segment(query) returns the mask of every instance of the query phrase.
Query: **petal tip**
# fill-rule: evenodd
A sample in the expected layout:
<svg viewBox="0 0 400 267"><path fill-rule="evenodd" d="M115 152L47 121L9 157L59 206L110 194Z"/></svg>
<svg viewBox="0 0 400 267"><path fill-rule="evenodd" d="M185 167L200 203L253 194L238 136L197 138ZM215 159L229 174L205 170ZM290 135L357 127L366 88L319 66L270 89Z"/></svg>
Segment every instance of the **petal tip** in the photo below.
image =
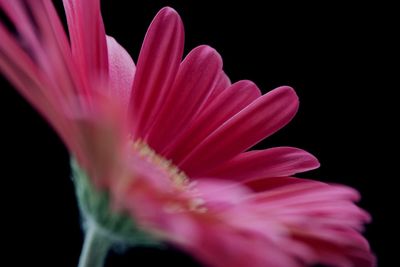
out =
<svg viewBox="0 0 400 267"><path fill-rule="evenodd" d="M179 13L174 9L171 7L167 6L165 7L164 7L157 13L156 18L174 19L180 21L181 21L181 19Z"/></svg>
<svg viewBox="0 0 400 267"><path fill-rule="evenodd" d="M302 149L297 148L293 147L279 147L276 149L284 149L291 153L300 159L303 164L301 165L303 165L305 169L302 171L306 171L313 170L319 168L321 164L320 163L317 157L310 153Z"/></svg>
<svg viewBox="0 0 400 267"><path fill-rule="evenodd" d="M293 88L289 86L281 86L273 90L277 92L277 94L281 94L285 96L288 102L288 105L290 102L293 106L293 116L296 114L299 108L299 98L294 88Z"/></svg>
<svg viewBox="0 0 400 267"><path fill-rule="evenodd" d="M287 94L289 96L296 97L294 98L298 99L298 96L294 88L290 86L288 86L284 85L286 86L281 86L275 89L274 91L276 91L282 94Z"/></svg>
<svg viewBox="0 0 400 267"><path fill-rule="evenodd" d="M213 58L214 60L214 62L218 62L219 68L222 69L223 61L222 57L221 56L218 52L217 50L210 46L206 45L200 45L198 46L192 50L193 53L197 53L201 55L204 58Z"/></svg>
<svg viewBox="0 0 400 267"><path fill-rule="evenodd" d="M212 47L208 45L203 45L205 44L201 45L200 45L193 49L194 50L201 52L199 53L210 54L215 54L219 55L219 53Z"/></svg>
<svg viewBox="0 0 400 267"><path fill-rule="evenodd" d="M307 159L310 164L309 168L310 170L317 169L321 166L321 164L317 157L310 153L306 152L307 153L306 155Z"/></svg>
<svg viewBox="0 0 400 267"><path fill-rule="evenodd" d="M181 39L182 47L183 45L184 33L184 27L183 22L178 12L174 9L170 7L164 7L157 13L152 22L149 29L153 27L156 28L155 24L156 25L162 29L164 30L168 28L174 29L174 31L178 37L177 38Z"/></svg>

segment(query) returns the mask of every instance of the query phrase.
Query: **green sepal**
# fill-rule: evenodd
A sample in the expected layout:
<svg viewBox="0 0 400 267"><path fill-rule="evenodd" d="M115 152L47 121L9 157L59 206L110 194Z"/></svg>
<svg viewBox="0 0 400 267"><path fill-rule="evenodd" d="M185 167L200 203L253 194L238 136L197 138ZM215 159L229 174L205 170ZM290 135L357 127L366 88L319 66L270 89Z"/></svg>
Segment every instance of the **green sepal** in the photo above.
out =
<svg viewBox="0 0 400 267"><path fill-rule="evenodd" d="M94 187L85 171L80 168L76 160L71 159L72 177L75 187L77 199L84 225L89 221L97 224L110 238L113 244L120 247L131 246L155 246L159 247L162 242L150 234L140 229L134 221L129 215L112 211L110 207L110 199L108 191L99 191Z"/></svg>

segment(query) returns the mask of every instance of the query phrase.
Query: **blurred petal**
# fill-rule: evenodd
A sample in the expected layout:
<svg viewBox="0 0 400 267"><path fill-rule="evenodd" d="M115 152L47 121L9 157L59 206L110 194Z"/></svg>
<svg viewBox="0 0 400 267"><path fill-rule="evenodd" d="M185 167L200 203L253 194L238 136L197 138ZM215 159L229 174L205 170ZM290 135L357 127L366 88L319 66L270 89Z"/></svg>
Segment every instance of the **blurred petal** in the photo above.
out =
<svg viewBox="0 0 400 267"><path fill-rule="evenodd" d="M81 70L84 76L91 78L100 79L107 77L108 69L108 65L107 48L105 31L100 11L100 0L63 0L65 10L67 19L71 43L72 53L76 61L77 65L81 66Z"/></svg>
<svg viewBox="0 0 400 267"><path fill-rule="evenodd" d="M118 99L118 101L123 107L123 109L127 111L128 106L131 95L131 93L136 67L131 57L122 46L118 44L114 38L107 36L108 59L109 65L109 77L110 87L109 92L112 97Z"/></svg>

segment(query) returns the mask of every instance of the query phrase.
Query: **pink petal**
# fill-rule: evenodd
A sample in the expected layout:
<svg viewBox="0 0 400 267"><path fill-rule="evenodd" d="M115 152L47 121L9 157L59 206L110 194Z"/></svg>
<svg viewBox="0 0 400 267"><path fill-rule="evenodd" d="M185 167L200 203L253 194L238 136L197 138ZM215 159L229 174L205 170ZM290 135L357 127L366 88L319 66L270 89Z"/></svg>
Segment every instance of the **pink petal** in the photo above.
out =
<svg viewBox="0 0 400 267"><path fill-rule="evenodd" d="M31 9L39 29L38 29L42 37L41 51L36 56L47 78L51 80L55 89L53 89L60 99L61 103L68 102L70 98L81 97L89 97L83 86L83 78L79 72L79 68L74 64L67 38L60 20L59 19L52 3L48 1L39 0L34 2L31 6Z"/></svg>
<svg viewBox="0 0 400 267"><path fill-rule="evenodd" d="M20 0L11 1L1 0L0 5L1 8L10 19L19 33L21 39L24 40L25 45L32 51L36 53L40 53L40 42L36 33L31 19L28 14L27 14L23 4Z"/></svg>
<svg viewBox="0 0 400 267"><path fill-rule="evenodd" d="M199 46L191 51L181 64L175 81L170 91L168 96L163 105L147 136L147 141L152 148L162 154L163 149L181 132L187 127L190 122L197 114L211 92L211 90L215 84L222 67L222 60L218 53L213 49L207 46Z"/></svg>
<svg viewBox="0 0 400 267"><path fill-rule="evenodd" d="M61 23L51 2L42 0L26 2L27 9L17 4L22 2L16 0L15 5L7 8L7 12L16 12L8 14L12 21L15 20L18 33L21 38L21 45L0 25L0 35L2 39L0 47L0 66L6 74L19 90L50 122L63 139L71 152L78 160L81 166L86 169L97 184L99 179L104 181L110 177L118 177L115 171L118 167L113 160L118 161L122 150L120 142L125 142L126 132L122 130L120 106L92 92L89 105L89 97L85 93L82 83L82 77L78 66L74 64L68 42ZM107 88L104 83L98 83L95 78L95 84L103 89ZM22 26L30 27L29 22L36 27L23 30ZM30 34L33 29L38 36ZM22 48L26 48L29 52L29 56ZM83 77L87 80L93 80L88 77ZM17 22L20 17L23 22ZM28 9L31 13L27 14ZM0 2L4 6L4 2Z"/></svg>
<svg viewBox="0 0 400 267"><path fill-rule="evenodd" d="M202 179L194 182L196 193L200 199L204 200L207 207L211 207L215 212L215 208L223 208L229 206L238 204L252 192L244 186L240 184L222 180L214 179Z"/></svg>
<svg viewBox="0 0 400 267"><path fill-rule="evenodd" d="M109 71L110 93L111 97L116 98L124 108L122 110L127 110L131 94L131 91L136 68L134 62L130 56L122 46L118 44L114 38L107 36L108 59L109 65Z"/></svg>
<svg viewBox="0 0 400 267"><path fill-rule="evenodd" d="M208 136L226 121L251 103L256 99L261 96L261 93L255 84L250 81L239 81L223 91L211 101L204 108L192 122L190 126L185 129L181 134L172 141L165 155L166 157L172 159L177 166L182 159L186 156Z"/></svg>
<svg viewBox="0 0 400 267"><path fill-rule="evenodd" d="M6 1L0 1L1 6L15 25L19 36L19 43L28 51L30 56L41 71L45 72L44 76L47 80L51 81L58 90L53 90L45 93L50 94L62 102L61 99L69 97L77 92L78 77L72 65L71 56L69 48L69 44L60 21L51 2L39 0L37 1L30 1L26 4L29 6L25 9L20 0L16 0L12 2ZM31 14L27 14L27 8L31 10Z"/></svg>
<svg viewBox="0 0 400 267"><path fill-rule="evenodd" d="M281 200L287 203L292 201L295 203L300 203L300 201L308 202L317 201L321 201L333 199L341 199L349 201L355 201L359 200L360 196L358 192L352 188L340 185L331 185L316 181L306 179L286 177L279 177L275 178L268 178L250 181L246 182L246 185L259 193L254 195L254 199L257 201L276 201Z"/></svg>
<svg viewBox="0 0 400 267"><path fill-rule="evenodd" d="M193 255L208 266L223 267L229 266L234 267L244 267L248 266L257 267L300 267L301 264L279 247L275 246L272 242L264 237L247 232L232 228L225 224L215 223L204 220L204 222L199 222L198 231L199 240L196 242L191 242L188 240L183 249L190 251Z"/></svg>
<svg viewBox="0 0 400 267"><path fill-rule="evenodd" d="M217 167L216 169L207 172L207 176L218 178L234 180L240 181L246 179L254 179L268 177L290 176L294 174L314 169L319 167L319 162L314 156L303 150L290 147L279 147L270 149L258 151L252 151L243 153Z"/></svg>
<svg viewBox="0 0 400 267"><path fill-rule="evenodd" d="M317 231L310 231L308 232L294 232L293 238L305 243L312 247L318 256L318 262L324 264L331 266L344 267L351 267L355 266L360 267L372 267L376 266L376 260L373 254L368 250L370 249L359 245L344 245L333 241L329 241L319 238ZM349 236L347 237L351 239L355 237ZM361 237L357 234L357 239Z"/></svg>
<svg viewBox="0 0 400 267"><path fill-rule="evenodd" d="M85 77L103 79L107 78L108 68L107 48L105 31L100 11L100 0L63 0L63 2L66 14L71 43L72 53L78 66L80 66L82 73Z"/></svg>
<svg viewBox="0 0 400 267"><path fill-rule="evenodd" d="M163 151L163 148L171 142L172 138L184 130L200 110L209 95L215 84L222 65L221 59L218 53L213 49L207 46L200 46L191 51L182 63L179 70L176 80L166 101L149 134L148 139L149 144L158 151Z"/></svg>
<svg viewBox="0 0 400 267"><path fill-rule="evenodd" d="M265 138L277 131L288 123L294 116L298 108L298 97L292 88L288 87L280 87L259 98L220 127L205 140L191 153L182 161L181 168L191 175L197 176L198 174L214 167L246 150Z"/></svg>
<svg viewBox="0 0 400 267"><path fill-rule="evenodd" d="M73 136L80 142L79 144L83 151L82 157L78 159L80 167L86 171L94 184L99 187L103 187L108 186L117 177L125 177L127 169L126 162L128 157L126 147L129 137L125 122L121 105L117 102L102 94L92 95L92 105L84 108L79 108L79 99L76 99L77 104L77 108L72 110L69 114L64 115L69 117L79 129L79 136ZM99 88L104 90L107 88Z"/></svg>
<svg viewBox="0 0 400 267"><path fill-rule="evenodd" d="M318 184L319 182L309 180L305 179L289 177L265 177L267 178L255 179L250 179L246 181L241 182L243 183L250 188L255 192L260 192L267 191L286 186L287 185L293 185L298 184L303 185L303 184L308 186L310 182Z"/></svg>
<svg viewBox="0 0 400 267"><path fill-rule="evenodd" d="M32 8L32 14L31 19L35 19L43 44L40 44L36 37L29 32L34 30L30 26L25 9L22 9L21 2L16 0L13 5L6 1L0 1L1 6L13 22L14 22L24 44L32 49L32 55L28 56L14 37L0 24L0 67L5 74L16 87L19 92L45 117L47 118L66 143L70 150L75 151L78 155L80 150L74 137L76 134L76 129L75 125L70 123L63 113L68 107L68 101L63 101L69 98L76 92L72 84L75 77L71 72L71 66L68 60L69 54L67 48L67 41L59 20L55 13L52 3L39 1L27 4Z"/></svg>
<svg viewBox="0 0 400 267"><path fill-rule="evenodd" d="M232 85L230 80L228 76L224 73L226 72L221 71L218 78L214 88L211 93L211 94L207 100L207 104L215 100L218 95L224 90L228 88Z"/></svg>
<svg viewBox="0 0 400 267"><path fill-rule="evenodd" d="M183 46L184 36L183 25L179 16L176 11L170 8L163 8L155 17L148 30L138 59L137 66L130 105L130 113L134 137L143 139L150 125L154 120L154 116L159 113L160 108L175 79L179 66L183 52Z"/></svg>

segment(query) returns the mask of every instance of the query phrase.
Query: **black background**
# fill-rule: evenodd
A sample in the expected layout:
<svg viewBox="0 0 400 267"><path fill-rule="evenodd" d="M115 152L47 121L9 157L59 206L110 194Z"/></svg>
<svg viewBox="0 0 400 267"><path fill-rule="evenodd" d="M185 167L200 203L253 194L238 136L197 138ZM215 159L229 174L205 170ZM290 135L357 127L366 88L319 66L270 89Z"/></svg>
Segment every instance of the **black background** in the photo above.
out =
<svg viewBox="0 0 400 267"><path fill-rule="evenodd" d="M367 228L366 234L381 266L393 266L390 258L397 245L391 245L399 234L394 226L398 221L394 217L398 209L394 208L398 197L393 191L396 187L396 162L399 156L395 154L394 130L389 128L396 123L395 118L397 82L389 83L395 74L394 35L393 27L395 18L391 15L389 7L373 4L326 2L322 4L296 4L255 1L245 1L218 6L204 1L113 1L102 1L104 19L107 32L118 40L136 60L144 34L152 18L161 7L168 5L175 8L182 15L186 31L186 52L200 44L208 44L217 49L224 59L224 69L233 81L244 79L254 80L264 92L281 85L292 85L299 95L301 103L299 112L292 123L257 147L262 148L280 145L297 146L313 153L321 160L322 168L301 176L325 181L346 184L357 188L363 196L360 205L372 214L373 222ZM26 264L45 266L76 266L82 241L78 213L69 174L69 163L68 154L62 143L48 125L16 92L5 80L1 77L1 100L2 208L3 236L2 261L12 260L10 266L22 266ZM164 250L134 249L123 255L111 254L107 266L159 266L160 259L165 265L186 266L197 266L190 258L176 251Z"/></svg>

